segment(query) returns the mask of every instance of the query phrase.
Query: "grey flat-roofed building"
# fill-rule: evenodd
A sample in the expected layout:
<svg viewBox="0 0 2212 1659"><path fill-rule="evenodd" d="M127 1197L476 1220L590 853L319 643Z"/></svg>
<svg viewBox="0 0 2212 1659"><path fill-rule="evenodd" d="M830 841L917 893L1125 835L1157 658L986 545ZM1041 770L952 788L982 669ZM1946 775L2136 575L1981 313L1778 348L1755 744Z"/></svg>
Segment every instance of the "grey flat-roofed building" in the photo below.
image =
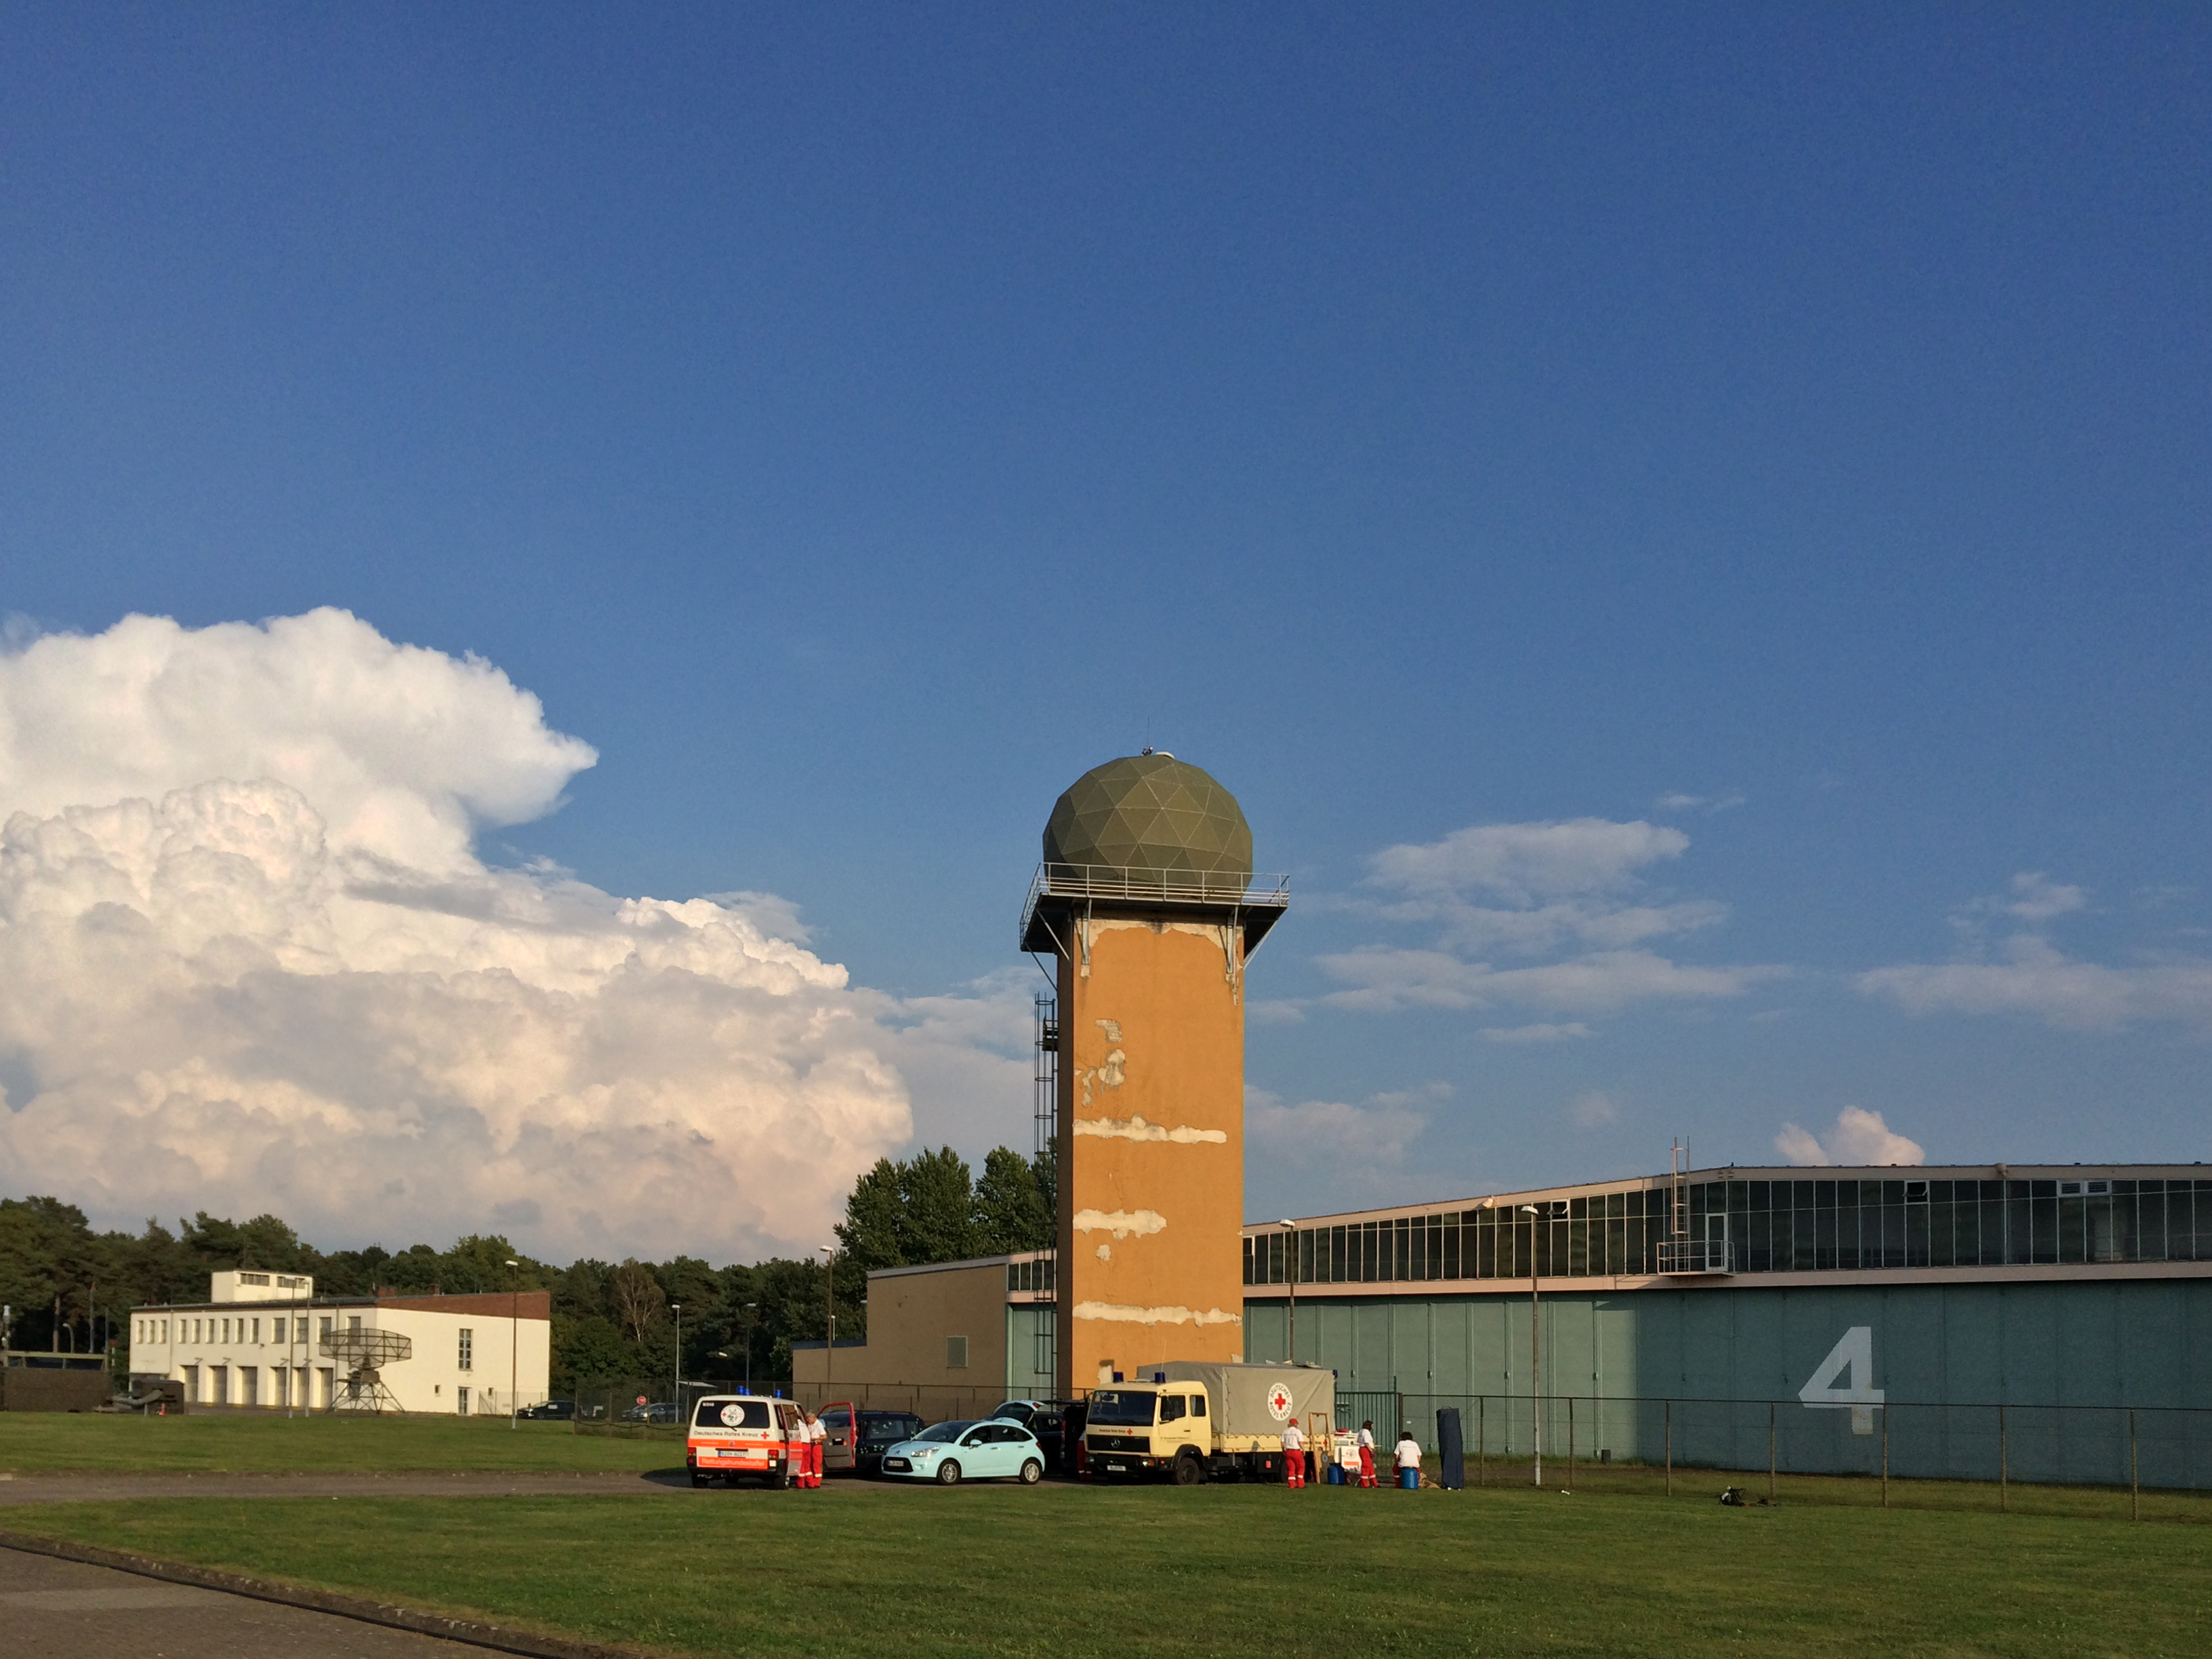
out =
<svg viewBox="0 0 2212 1659"><path fill-rule="evenodd" d="M1528 1445L1532 1425L1531 1271L1540 1298L1546 1453L1563 1450L1571 1397L1584 1453L1652 1458L1671 1425L1680 1457L1750 1468L1765 1464L1770 1411L1689 1402L1780 1402L1772 1412L1784 1468L1872 1470L1885 1439L1899 1473L1995 1475L2002 1440L2014 1478L2124 1479L2129 1412L2146 1482L2212 1485L2212 1174L2202 1166L1716 1169L1321 1217L1244 1229L1246 1355L1255 1361L1286 1358L1295 1271L1297 1357L1335 1368L1344 1391L1418 1399L1480 1397L1492 1449Z"/></svg>

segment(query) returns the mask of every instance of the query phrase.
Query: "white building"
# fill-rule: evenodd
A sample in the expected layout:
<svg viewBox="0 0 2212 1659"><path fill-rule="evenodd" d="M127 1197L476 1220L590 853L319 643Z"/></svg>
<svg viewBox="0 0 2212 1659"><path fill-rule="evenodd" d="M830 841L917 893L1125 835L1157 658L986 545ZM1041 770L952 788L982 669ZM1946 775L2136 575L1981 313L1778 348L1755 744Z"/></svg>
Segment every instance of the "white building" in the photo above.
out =
<svg viewBox="0 0 2212 1659"><path fill-rule="evenodd" d="M550 1374L550 1294L544 1291L458 1295L406 1295L387 1291L363 1297L315 1298L312 1277L235 1270L213 1273L207 1303L137 1307L131 1313L131 1370L135 1375L161 1375L182 1382L187 1402L205 1407L396 1411L422 1413L502 1415L546 1399Z"/></svg>

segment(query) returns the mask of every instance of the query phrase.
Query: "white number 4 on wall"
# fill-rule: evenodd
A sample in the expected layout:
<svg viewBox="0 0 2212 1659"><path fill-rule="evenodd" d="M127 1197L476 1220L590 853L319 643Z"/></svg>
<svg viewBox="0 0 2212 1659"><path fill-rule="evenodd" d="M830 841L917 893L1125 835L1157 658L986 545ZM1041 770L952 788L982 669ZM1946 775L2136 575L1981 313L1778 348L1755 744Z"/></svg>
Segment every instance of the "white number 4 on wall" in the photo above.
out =
<svg viewBox="0 0 2212 1659"><path fill-rule="evenodd" d="M1850 1408L1852 1433L1869 1436L1874 1431L1874 1407L1884 1402L1884 1391L1872 1387L1872 1327L1857 1325L1848 1329L1798 1393L1802 1401L1810 1408ZM1848 1370L1848 1386L1838 1387L1838 1380Z"/></svg>

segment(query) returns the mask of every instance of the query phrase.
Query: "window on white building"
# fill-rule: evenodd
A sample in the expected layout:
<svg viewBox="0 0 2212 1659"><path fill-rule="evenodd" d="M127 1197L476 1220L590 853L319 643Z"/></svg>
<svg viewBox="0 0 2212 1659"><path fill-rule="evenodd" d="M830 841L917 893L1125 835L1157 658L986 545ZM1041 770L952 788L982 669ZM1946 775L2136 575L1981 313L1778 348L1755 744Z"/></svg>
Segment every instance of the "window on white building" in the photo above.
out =
<svg viewBox="0 0 2212 1659"><path fill-rule="evenodd" d="M458 1369L463 1371L472 1370L473 1336L472 1328L462 1328L458 1332Z"/></svg>

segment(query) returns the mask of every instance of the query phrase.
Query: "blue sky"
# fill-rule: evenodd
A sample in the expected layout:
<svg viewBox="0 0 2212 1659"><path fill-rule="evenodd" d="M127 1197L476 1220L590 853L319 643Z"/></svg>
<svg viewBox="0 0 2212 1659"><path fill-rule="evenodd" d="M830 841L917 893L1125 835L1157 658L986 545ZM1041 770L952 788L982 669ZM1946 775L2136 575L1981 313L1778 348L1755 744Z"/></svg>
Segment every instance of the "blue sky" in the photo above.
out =
<svg viewBox="0 0 2212 1659"><path fill-rule="evenodd" d="M388 638L494 663L599 754L554 812L482 834L491 866L549 860L609 894L772 893L799 908L814 951L893 998L972 997L1022 984L1013 923L1053 796L1085 767L1151 743L1206 766L1234 790L1298 901L1254 969L1255 1214L1648 1171L1680 1133L1704 1162L1773 1162L1776 1134L1862 1108L1941 1161L2192 1160L2211 1155L2205 639L2212 622L2212 23L2199 8L963 7L15 9L0 31L0 599L22 640L155 613L192 628L342 607ZM1021 1095L915 1105L918 1134L1027 1143ZM1521 842L1595 858L1518 885L1497 860ZM1448 841L1463 830L1586 821L1672 831L1632 844L1600 830Z"/></svg>

